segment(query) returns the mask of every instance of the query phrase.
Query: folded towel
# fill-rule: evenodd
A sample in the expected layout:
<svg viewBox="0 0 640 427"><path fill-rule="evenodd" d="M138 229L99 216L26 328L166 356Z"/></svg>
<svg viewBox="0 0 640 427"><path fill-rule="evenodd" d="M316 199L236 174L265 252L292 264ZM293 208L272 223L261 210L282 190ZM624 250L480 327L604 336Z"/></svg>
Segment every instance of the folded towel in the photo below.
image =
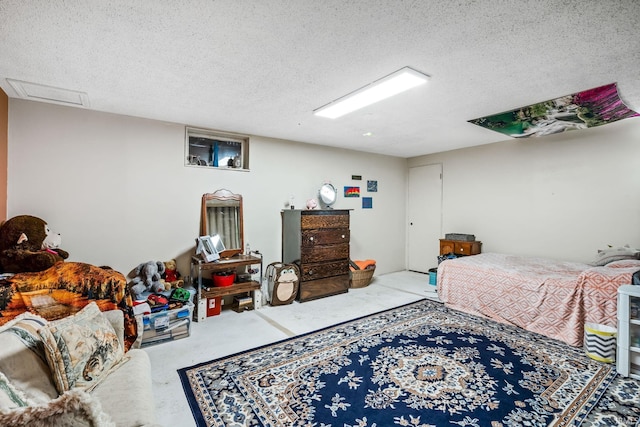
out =
<svg viewBox="0 0 640 427"><path fill-rule="evenodd" d="M358 270L362 270L375 268L376 264L376 260L367 259L369 260L361 260L351 261L350 264L350 269L353 271ZM355 268L354 266L355 263Z"/></svg>

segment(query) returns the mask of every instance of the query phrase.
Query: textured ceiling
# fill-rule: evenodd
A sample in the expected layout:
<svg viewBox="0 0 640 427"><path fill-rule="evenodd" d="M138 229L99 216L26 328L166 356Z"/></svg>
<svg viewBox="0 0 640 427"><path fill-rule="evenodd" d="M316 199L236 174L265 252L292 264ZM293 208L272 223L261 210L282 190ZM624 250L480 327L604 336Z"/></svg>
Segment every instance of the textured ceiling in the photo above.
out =
<svg viewBox="0 0 640 427"><path fill-rule="evenodd" d="M0 0L0 87L11 97L19 97L6 78L86 92L91 109L209 128L407 157L505 140L503 135L469 124L468 120L614 82L627 106L640 112L640 37L638 33L640 1L446 0L287 0L72 0L66 1ZM314 109L407 65L432 77L426 85L333 121L312 115Z"/></svg>

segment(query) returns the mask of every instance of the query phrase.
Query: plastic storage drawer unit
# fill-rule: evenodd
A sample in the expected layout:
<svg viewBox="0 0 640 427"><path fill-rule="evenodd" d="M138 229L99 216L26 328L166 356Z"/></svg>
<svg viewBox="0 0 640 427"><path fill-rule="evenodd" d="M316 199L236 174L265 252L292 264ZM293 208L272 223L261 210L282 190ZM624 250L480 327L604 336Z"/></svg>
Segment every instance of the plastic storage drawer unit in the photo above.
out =
<svg viewBox="0 0 640 427"><path fill-rule="evenodd" d="M179 308L150 314L142 316L143 330L141 347L188 337L190 334L190 330L193 312L193 305L189 304Z"/></svg>

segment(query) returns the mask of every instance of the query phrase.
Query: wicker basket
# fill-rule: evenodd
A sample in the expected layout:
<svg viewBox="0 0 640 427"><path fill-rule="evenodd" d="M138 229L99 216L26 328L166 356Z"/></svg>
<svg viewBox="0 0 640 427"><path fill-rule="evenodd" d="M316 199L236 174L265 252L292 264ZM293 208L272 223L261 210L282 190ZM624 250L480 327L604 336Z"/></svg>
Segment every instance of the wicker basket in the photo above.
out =
<svg viewBox="0 0 640 427"><path fill-rule="evenodd" d="M365 287L369 285L375 271L375 265L373 268L369 268L362 270L353 270L350 272L351 278L350 283L351 281L350 288L360 288Z"/></svg>

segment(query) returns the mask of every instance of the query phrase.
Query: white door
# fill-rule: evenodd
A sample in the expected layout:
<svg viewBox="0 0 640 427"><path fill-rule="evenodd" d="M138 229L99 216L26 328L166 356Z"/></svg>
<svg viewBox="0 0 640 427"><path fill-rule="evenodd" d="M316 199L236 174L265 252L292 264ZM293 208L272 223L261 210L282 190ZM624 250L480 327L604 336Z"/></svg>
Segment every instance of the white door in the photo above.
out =
<svg viewBox="0 0 640 427"><path fill-rule="evenodd" d="M442 164L429 165L409 168L408 193L408 236L407 241L408 261L408 270L427 273L429 268L437 267L437 257L439 253L439 240L442 234Z"/></svg>

